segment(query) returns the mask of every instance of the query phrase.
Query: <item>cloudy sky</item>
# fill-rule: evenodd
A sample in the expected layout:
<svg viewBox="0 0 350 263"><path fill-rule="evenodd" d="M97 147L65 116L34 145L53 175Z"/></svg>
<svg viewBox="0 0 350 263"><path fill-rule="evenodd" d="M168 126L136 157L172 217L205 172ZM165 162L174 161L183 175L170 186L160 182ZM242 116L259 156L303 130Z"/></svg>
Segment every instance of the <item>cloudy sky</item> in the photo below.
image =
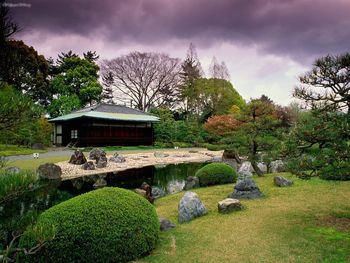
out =
<svg viewBox="0 0 350 263"><path fill-rule="evenodd" d="M9 0L14 18L23 29L17 38L22 39L43 55L56 57L58 53L72 50L79 54L88 50L96 51L103 58L113 58L131 51L142 51L165 52L174 57L185 58L188 47L191 42L195 44L199 58L206 73L213 56L219 61L225 61L231 76L231 81L240 94L247 100L265 94L281 104L287 105L292 99L291 95L293 87L298 84L297 76L309 69L315 58L329 54L339 54L349 51L350 35L350 0L170 0L27 0L19 1Z"/></svg>

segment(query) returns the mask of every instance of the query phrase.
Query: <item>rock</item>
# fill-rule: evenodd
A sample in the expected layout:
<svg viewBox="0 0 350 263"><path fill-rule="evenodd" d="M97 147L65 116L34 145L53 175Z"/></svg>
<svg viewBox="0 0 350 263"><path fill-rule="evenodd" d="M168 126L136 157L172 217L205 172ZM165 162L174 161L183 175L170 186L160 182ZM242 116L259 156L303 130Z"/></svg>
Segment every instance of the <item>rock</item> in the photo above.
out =
<svg viewBox="0 0 350 263"><path fill-rule="evenodd" d="M94 188L101 188L107 186L107 181L103 178L98 178L94 184L93 185Z"/></svg>
<svg viewBox="0 0 350 263"><path fill-rule="evenodd" d="M227 198L219 202L218 203L218 212L221 213L229 213L234 211L238 211L243 209L243 206L238 199Z"/></svg>
<svg viewBox="0 0 350 263"><path fill-rule="evenodd" d="M232 167L236 171L238 170L238 166L239 166L236 160L234 159L223 159L223 163L224 163Z"/></svg>
<svg viewBox="0 0 350 263"><path fill-rule="evenodd" d="M177 154L179 155L174 155L174 157L179 158L187 158L192 157L188 154Z"/></svg>
<svg viewBox="0 0 350 263"><path fill-rule="evenodd" d="M16 174L21 172L21 169L20 168L15 166L13 166L5 168L5 172L9 174Z"/></svg>
<svg viewBox="0 0 350 263"><path fill-rule="evenodd" d="M167 185L167 193L172 194L177 193L182 191L185 185L185 182L176 180L171 180L173 181L169 181Z"/></svg>
<svg viewBox="0 0 350 263"><path fill-rule="evenodd" d="M81 178L76 178L78 179L73 179L71 180L72 184L72 185L75 189L80 190L83 188L84 182Z"/></svg>
<svg viewBox="0 0 350 263"><path fill-rule="evenodd" d="M52 163L47 163L40 165L37 170L37 173L41 179L45 179L54 180L60 179L62 174L62 170L61 170L60 166L56 165Z"/></svg>
<svg viewBox="0 0 350 263"><path fill-rule="evenodd" d="M262 172L265 174L267 173L267 165L261 162L260 161L257 165L258 167L261 171Z"/></svg>
<svg viewBox="0 0 350 263"><path fill-rule="evenodd" d="M212 162L222 162L222 157L217 156L213 156L211 160L209 161Z"/></svg>
<svg viewBox="0 0 350 263"><path fill-rule="evenodd" d="M145 198L146 199L147 199L146 195L146 191L142 189L136 188L134 191L138 194Z"/></svg>
<svg viewBox="0 0 350 263"><path fill-rule="evenodd" d="M166 195L165 191L161 188L156 186L153 186L152 189L152 195L155 199L158 198L162 197Z"/></svg>
<svg viewBox="0 0 350 263"><path fill-rule="evenodd" d="M75 151L71 157L69 161L69 163L77 165L85 164L87 161L83 153L79 150L75 150Z"/></svg>
<svg viewBox="0 0 350 263"><path fill-rule="evenodd" d="M101 155L97 161L96 163L96 167L99 168L103 168L107 166L107 157L105 155Z"/></svg>
<svg viewBox="0 0 350 263"><path fill-rule="evenodd" d="M201 201L196 193L192 192L185 192L184 196L182 198L179 203L178 210L178 217L179 223L183 223L191 220L197 217L207 214L207 210L203 203Z"/></svg>
<svg viewBox="0 0 350 263"><path fill-rule="evenodd" d="M238 173L243 175L252 176L252 173L254 173L254 169L251 163L252 162L246 161L244 162L243 162L238 171Z"/></svg>
<svg viewBox="0 0 350 263"><path fill-rule="evenodd" d="M165 158L169 156L169 154L167 154L160 152L154 152L154 156L157 158Z"/></svg>
<svg viewBox="0 0 350 263"><path fill-rule="evenodd" d="M247 178L237 182L232 193L228 195L228 198L241 199L253 199L260 198L261 196L261 192L257 185L255 183L252 178Z"/></svg>
<svg viewBox="0 0 350 263"><path fill-rule="evenodd" d="M93 162L91 161L89 161L85 163L81 166L83 168L81 169L88 170L95 170L95 166Z"/></svg>
<svg viewBox="0 0 350 263"><path fill-rule="evenodd" d="M152 187L148 184L145 182L143 182L139 189L146 191L146 195L145 198L151 203L153 203L155 198L152 195Z"/></svg>
<svg viewBox="0 0 350 263"><path fill-rule="evenodd" d="M293 185L293 181L291 181L281 176L277 176L275 177L274 178L274 184L279 187L287 187Z"/></svg>
<svg viewBox="0 0 350 263"><path fill-rule="evenodd" d="M282 160L274 160L276 161L272 161L270 165L270 172L272 173L285 172L286 170L285 171L285 166Z"/></svg>
<svg viewBox="0 0 350 263"><path fill-rule="evenodd" d="M167 219L165 218L161 218L160 216L159 220L160 226L160 231L166 231L168 230L176 227L176 225L172 223Z"/></svg>
<svg viewBox="0 0 350 263"><path fill-rule="evenodd" d="M191 189L200 187L199 182L199 181L198 177L194 176L188 176L186 180L185 185L183 189L184 190L189 190Z"/></svg>
<svg viewBox="0 0 350 263"><path fill-rule="evenodd" d="M95 160L97 162L101 157L102 156L106 157L106 152L98 148L95 148L91 150L89 154L89 159L91 160Z"/></svg>
<svg viewBox="0 0 350 263"><path fill-rule="evenodd" d="M215 154L209 153L205 153L205 155L211 157L215 157Z"/></svg>
<svg viewBox="0 0 350 263"><path fill-rule="evenodd" d="M31 147L32 149L37 150L44 150L47 148L41 143L34 143Z"/></svg>
<svg viewBox="0 0 350 263"><path fill-rule="evenodd" d="M198 153L198 151L196 150L189 150L189 153Z"/></svg>
<svg viewBox="0 0 350 263"><path fill-rule="evenodd" d="M110 157L109 161L111 162L118 163L122 163L126 161L126 159L121 155L117 153L114 153L112 157Z"/></svg>

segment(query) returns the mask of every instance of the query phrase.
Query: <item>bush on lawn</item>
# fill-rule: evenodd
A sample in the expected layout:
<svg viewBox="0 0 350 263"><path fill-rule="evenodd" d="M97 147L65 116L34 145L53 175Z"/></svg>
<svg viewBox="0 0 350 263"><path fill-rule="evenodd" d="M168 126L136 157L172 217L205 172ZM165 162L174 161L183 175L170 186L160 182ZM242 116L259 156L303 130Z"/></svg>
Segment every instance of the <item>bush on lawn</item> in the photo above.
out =
<svg viewBox="0 0 350 263"><path fill-rule="evenodd" d="M237 178L237 174L235 170L230 166L226 164L222 163L212 163L203 167L196 172L195 176L199 178L199 182L201 186L205 186L221 184L232 183L236 182Z"/></svg>
<svg viewBox="0 0 350 263"><path fill-rule="evenodd" d="M155 209L146 199L131 191L118 188L107 187L102 189L97 190L81 195L59 204L49 209L40 215L36 224L28 229L21 238L20 243L20 247L29 248L34 246L40 242L37 237L35 229L55 229L54 238L46 243L35 255L20 259L30 262L126 262L148 254L155 246L158 239L159 229L159 224L157 215Z"/></svg>

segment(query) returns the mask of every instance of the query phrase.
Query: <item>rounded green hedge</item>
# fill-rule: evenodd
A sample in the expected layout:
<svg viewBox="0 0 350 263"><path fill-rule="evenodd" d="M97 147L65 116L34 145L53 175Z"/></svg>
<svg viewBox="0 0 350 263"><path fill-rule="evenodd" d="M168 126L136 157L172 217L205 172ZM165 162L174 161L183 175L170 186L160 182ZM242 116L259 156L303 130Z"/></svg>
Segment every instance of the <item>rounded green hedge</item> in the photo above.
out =
<svg viewBox="0 0 350 263"><path fill-rule="evenodd" d="M205 186L221 184L232 183L236 182L237 178L237 174L235 170L230 166L226 164L222 163L212 163L203 167L196 172L195 176L199 178L200 187L201 186Z"/></svg>
<svg viewBox="0 0 350 263"><path fill-rule="evenodd" d="M50 233L52 228L54 232L54 238L46 243L39 252L32 256L23 258L22 261L35 262L126 262L148 254L156 245L159 233L159 221L154 207L146 199L131 191L119 188L106 187L73 198L57 205L42 213L35 226L28 228L20 240L20 246L26 248L34 247L46 232ZM40 234L37 233L40 228Z"/></svg>

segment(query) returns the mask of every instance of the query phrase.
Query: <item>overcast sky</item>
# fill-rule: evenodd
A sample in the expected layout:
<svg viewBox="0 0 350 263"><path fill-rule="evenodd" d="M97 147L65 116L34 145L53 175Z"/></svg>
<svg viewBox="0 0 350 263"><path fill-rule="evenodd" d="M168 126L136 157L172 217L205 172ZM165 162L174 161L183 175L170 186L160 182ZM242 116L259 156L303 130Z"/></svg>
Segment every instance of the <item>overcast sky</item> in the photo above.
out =
<svg viewBox="0 0 350 263"><path fill-rule="evenodd" d="M280 104L287 105L292 99L291 94L294 86L298 84L297 76L310 69L315 58L329 54L339 54L349 51L350 35L350 0L94 0L30 0L16 1L10 0L6 3L17 3L11 9L14 18L23 30L16 36L35 48L40 54L56 58L58 53L72 50L79 54L88 50L96 51L103 58L113 58L131 51L143 51L164 52L174 57L185 58L188 47L191 42L195 45L201 62L206 73L213 55L219 62L225 61L231 76L231 81L239 93L247 100L265 94Z"/></svg>

